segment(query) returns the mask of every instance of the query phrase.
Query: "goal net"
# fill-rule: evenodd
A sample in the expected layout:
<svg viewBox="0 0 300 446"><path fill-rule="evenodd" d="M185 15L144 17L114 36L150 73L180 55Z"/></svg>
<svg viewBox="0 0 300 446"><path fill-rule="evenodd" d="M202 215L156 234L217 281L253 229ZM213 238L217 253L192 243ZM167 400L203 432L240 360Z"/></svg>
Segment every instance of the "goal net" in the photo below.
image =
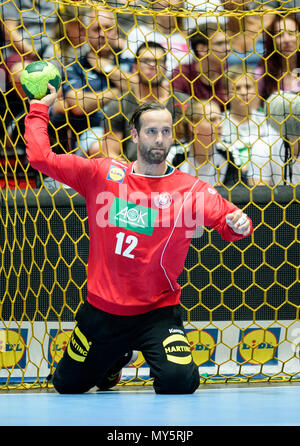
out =
<svg viewBox="0 0 300 446"><path fill-rule="evenodd" d="M203 382L297 380L300 372L299 201L300 159L298 144L300 108L299 103L299 8L297 2L287 1L156 0L58 1L0 0L1 45L0 50L0 383L1 389L43 387L62 356L74 326L74 316L86 296L86 279L89 238L85 202L75 191L34 170L26 158L24 135L24 120L30 105L20 83L20 74L27 64L36 60L49 60L60 70L62 81L57 103L50 111L49 131L52 150L60 154L68 153L89 158L108 156L127 162L133 162L136 156L129 125L130 114L141 102L153 100L167 104L174 118L174 142L168 158L169 164L208 182L225 197L241 208L252 218L255 227L252 237L233 243L224 242L215 231L205 228L195 233L188 254L184 270L179 278L182 289L181 305L191 350ZM124 370L121 385L152 384L148 366L140 352L136 362Z"/></svg>

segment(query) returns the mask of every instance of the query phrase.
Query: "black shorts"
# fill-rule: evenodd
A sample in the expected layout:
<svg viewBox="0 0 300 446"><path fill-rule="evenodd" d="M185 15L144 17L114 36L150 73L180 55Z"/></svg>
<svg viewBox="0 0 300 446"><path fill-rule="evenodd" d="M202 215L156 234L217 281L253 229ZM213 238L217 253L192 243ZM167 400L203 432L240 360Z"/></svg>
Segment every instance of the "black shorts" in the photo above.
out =
<svg viewBox="0 0 300 446"><path fill-rule="evenodd" d="M122 356L131 350L141 351L150 369L150 374L153 379L154 390L158 393L193 393L198 387L200 382L198 369L193 360L189 344L183 326L180 306L174 306L164 307L138 316L119 316L106 313L85 302L80 308L76 316L77 322L63 357L58 364L53 377L54 388L61 393L83 393L95 386L109 372Z"/></svg>

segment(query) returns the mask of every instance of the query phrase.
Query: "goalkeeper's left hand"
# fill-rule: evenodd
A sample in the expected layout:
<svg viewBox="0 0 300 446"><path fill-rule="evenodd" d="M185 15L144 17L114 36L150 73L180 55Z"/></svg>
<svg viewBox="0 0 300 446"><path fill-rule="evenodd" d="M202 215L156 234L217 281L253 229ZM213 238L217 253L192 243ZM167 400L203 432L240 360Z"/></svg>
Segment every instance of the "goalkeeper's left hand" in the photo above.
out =
<svg viewBox="0 0 300 446"><path fill-rule="evenodd" d="M241 211L243 210L238 210L234 212L226 215L226 221L228 225L229 226L237 233L246 236L250 233L251 227L250 222L246 214Z"/></svg>
<svg viewBox="0 0 300 446"><path fill-rule="evenodd" d="M30 104L37 103L39 103L47 105L49 107L51 107L55 103L57 99L57 95L56 88L50 84L48 84L48 88L50 92L50 93L45 96L39 100L35 99L30 100Z"/></svg>

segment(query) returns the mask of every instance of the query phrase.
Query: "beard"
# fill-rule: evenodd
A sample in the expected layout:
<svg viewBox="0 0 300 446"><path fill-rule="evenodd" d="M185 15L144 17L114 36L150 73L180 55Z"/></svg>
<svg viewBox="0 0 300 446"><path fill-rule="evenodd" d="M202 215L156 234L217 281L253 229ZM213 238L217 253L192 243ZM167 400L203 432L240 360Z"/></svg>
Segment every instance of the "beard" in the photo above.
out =
<svg viewBox="0 0 300 446"><path fill-rule="evenodd" d="M165 148L161 147L157 148L152 147L140 146L139 151L140 157L141 155L142 160L148 164L159 164L165 161L168 155L170 148Z"/></svg>

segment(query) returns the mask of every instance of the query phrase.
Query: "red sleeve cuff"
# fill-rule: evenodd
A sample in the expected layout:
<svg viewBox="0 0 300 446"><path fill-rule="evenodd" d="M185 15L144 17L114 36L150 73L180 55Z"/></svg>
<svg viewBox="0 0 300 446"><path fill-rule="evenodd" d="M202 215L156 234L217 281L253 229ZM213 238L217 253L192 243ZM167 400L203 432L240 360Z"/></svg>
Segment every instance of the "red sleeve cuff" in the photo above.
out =
<svg viewBox="0 0 300 446"><path fill-rule="evenodd" d="M40 103L35 102L30 104L30 112L35 111L41 112L45 112L48 113L49 107L48 105Z"/></svg>

